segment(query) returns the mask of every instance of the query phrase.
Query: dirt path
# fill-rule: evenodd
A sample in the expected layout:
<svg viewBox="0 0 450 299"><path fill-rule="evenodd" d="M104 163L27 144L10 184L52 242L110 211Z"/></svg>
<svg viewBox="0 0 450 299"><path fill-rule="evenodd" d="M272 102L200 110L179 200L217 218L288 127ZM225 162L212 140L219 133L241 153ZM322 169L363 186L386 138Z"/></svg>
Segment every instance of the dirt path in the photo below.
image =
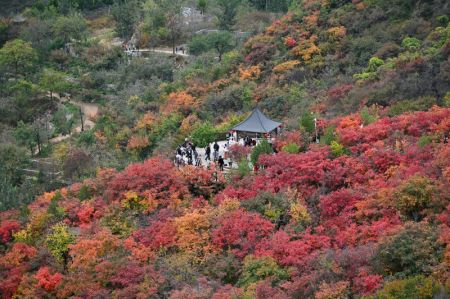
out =
<svg viewBox="0 0 450 299"><path fill-rule="evenodd" d="M82 112L85 117L90 120L94 120L95 119L97 115L99 110L99 106L97 104L87 103L70 100L69 101L69 102L81 108Z"/></svg>
<svg viewBox="0 0 450 299"><path fill-rule="evenodd" d="M168 48L156 48L152 49L144 48L145 49L133 50L127 50L124 52L131 55L134 53L138 53L153 52L171 55L175 55L185 57L189 57L190 55L185 52L186 53L179 51L174 54L172 50Z"/></svg>
<svg viewBox="0 0 450 299"><path fill-rule="evenodd" d="M59 100L63 103L65 102L70 103L80 108L82 112L83 116L83 122L84 130L89 130L95 126L95 120L99 112L99 107L97 104L80 102L78 101L70 100L65 98ZM73 133L80 133L82 128L81 124L80 124L74 128L70 134L64 135L60 135L50 139L49 142L54 144L65 140L71 137Z"/></svg>

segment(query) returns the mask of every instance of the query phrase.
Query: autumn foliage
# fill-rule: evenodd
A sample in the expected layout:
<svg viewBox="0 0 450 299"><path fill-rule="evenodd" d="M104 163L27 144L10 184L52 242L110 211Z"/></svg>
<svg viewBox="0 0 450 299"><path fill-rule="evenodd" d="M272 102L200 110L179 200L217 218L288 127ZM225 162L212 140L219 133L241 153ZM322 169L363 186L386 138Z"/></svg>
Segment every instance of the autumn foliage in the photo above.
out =
<svg viewBox="0 0 450 299"><path fill-rule="evenodd" d="M287 132L274 142L280 153L260 156L261 170L244 176L222 177L213 170L189 167L177 169L170 161L156 157L129 166L121 172L108 169L99 171L96 177L60 190L43 194L28 206L29 214L23 219L18 212L11 211L0 214L1 255L0 260L1 293L3 298L20 297L88 297L146 298L150 297L189 298L231 298L244 295L253 298L336 298L371 296L393 292L406 292L409 281L421 281L415 286L434 295L448 280L449 216L449 191L448 168L450 156L445 137L449 129L450 109L434 108L429 111L384 118L363 127L358 114L325 121L320 127L334 127L335 142L342 146L342 155L336 156L328 144L308 144L301 132ZM302 151L292 153L283 151L288 144L296 144ZM234 155L243 159L248 153L237 148ZM435 136L430 142L424 144L422 136Z"/></svg>

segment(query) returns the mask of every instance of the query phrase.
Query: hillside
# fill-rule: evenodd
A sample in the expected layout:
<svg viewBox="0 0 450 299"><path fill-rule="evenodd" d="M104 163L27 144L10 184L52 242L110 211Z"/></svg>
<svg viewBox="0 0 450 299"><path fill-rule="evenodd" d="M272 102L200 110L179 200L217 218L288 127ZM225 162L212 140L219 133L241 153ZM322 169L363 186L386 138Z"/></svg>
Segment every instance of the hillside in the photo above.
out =
<svg viewBox="0 0 450 299"><path fill-rule="evenodd" d="M1 1L0 36L0 297L5 298L328 298L449 298L450 289L450 148L447 141L450 133L450 4L444 0L198 0L42 0L33 1ZM175 150L187 137L200 149L224 136L255 107L284 124L282 134L274 136L272 146L263 141L256 147L234 146L228 151L234 166L222 172L213 164L204 167L174 166Z"/></svg>
<svg viewBox="0 0 450 299"><path fill-rule="evenodd" d="M1 233L4 252L0 258L3 297L19 297L96 298L100 297L143 298L342 298L367 296L371 298L411 298L413 294L421 294L420 298L444 298L448 295L449 179L449 147L444 138L450 123L449 109L435 108L429 111L382 119L361 129L358 114L332 120L344 148L311 145L303 154L281 153L260 158L264 170L254 174L233 173L227 181L221 175L215 180L210 170L192 167L177 169L167 160L155 158L127 167L123 172L107 169L99 171L95 178L39 196L24 212L13 210L1 213Z"/></svg>

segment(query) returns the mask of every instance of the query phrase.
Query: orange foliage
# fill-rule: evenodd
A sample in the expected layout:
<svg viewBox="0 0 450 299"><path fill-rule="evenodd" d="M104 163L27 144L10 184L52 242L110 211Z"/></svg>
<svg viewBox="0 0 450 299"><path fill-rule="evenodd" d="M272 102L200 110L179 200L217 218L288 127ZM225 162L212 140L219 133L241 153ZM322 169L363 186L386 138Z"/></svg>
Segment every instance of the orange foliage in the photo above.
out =
<svg viewBox="0 0 450 299"><path fill-rule="evenodd" d="M187 87L186 92L194 96L195 97L199 97L207 93L210 89L210 85L199 80L192 79L187 81L188 89Z"/></svg>
<svg viewBox="0 0 450 299"><path fill-rule="evenodd" d="M32 258L37 254L37 250L33 247L23 243L14 243L13 248L0 258L0 266L7 268L12 268L20 265L24 262L28 261Z"/></svg>
<svg viewBox="0 0 450 299"><path fill-rule="evenodd" d="M318 299L334 299L347 298L348 296L350 283L347 281L340 281L338 282L329 284L324 282L320 286L320 287L319 291L315 293L315 298Z"/></svg>
<svg viewBox="0 0 450 299"><path fill-rule="evenodd" d="M113 252L118 248L120 243L118 237L114 235L112 235L110 231L104 229L87 239L83 238L77 240L76 244L69 245L69 254L72 258L72 262L70 265L70 269L75 270L90 270L104 258Z"/></svg>
<svg viewBox="0 0 450 299"><path fill-rule="evenodd" d="M155 256L155 254L151 247L148 247L143 244L139 242L136 242L133 238L129 238L124 241L124 247L131 252L131 259L133 259L143 263L147 263L151 261Z"/></svg>
<svg viewBox="0 0 450 299"><path fill-rule="evenodd" d="M186 92L182 92L173 92L169 94L166 104L162 108L162 114L166 115L177 112L179 112L186 116L191 113L196 106L196 99Z"/></svg>
<svg viewBox="0 0 450 299"><path fill-rule="evenodd" d="M312 28L316 26L317 26L318 21L319 17L319 11L314 11L312 14L307 16L303 17L303 20L308 28Z"/></svg>
<svg viewBox="0 0 450 299"><path fill-rule="evenodd" d="M336 26L338 27L333 27L327 30L327 31L333 39L339 39L345 37L347 32L345 27L343 26Z"/></svg>
<svg viewBox="0 0 450 299"><path fill-rule="evenodd" d="M366 4L365 3L361 1L361 2L355 4L356 9L359 11L364 10L366 8Z"/></svg>
<svg viewBox="0 0 450 299"><path fill-rule="evenodd" d="M317 35L312 35L310 38L299 43L299 45L293 48L292 51L293 54L302 58L304 60L303 61L307 62L312 59L313 56L318 55L322 52L320 50L315 43L317 39Z"/></svg>
<svg viewBox="0 0 450 299"><path fill-rule="evenodd" d="M183 120L181 124L180 129L183 134L186 134L191 131L196 122L199 120L197 116L194 114L190 114L190 115L183 119Z"/></svg>
<svg viewBox="0 0 450 299"><path fill-rule="evenodd" d="M193 253L197 257L201 258L211 250L209 228L210 230L210 223L205 210L195 210L175 219L176 233L176 243L179 248L186 252Z"/></svg>
<svg viewBox="0 0 450 299"><path fill-rule="evenodd" d="M362 123L361 118L359 115L353 114L355 115L350 115L346 117L343 118L339 126L340 129L349 128L355 128L360 127L361 123Z"/></svg>
<svg viewBox="0 0 450 299"><path fill-rule="evenodd" d="M258 80L261 74L261 70L258 64L258 66L257 66L252 66L246 69L242 68L239 69L240 77L241 80Z"/></svg>
<svg viewBox="0 0 450 299"><path fill-rule="evenodd" d="M150 112L144 114L144 116L140 118L136 125L135 124L135 129L145 129L149 130L155 122L157 119L156 115L154 113Z"/></svg>
<svg viewBox="0 0 450 299"><path fill-rule="evenodd" d="M136 135L132 135L127 145L127 149L130 150L136 150L141 149L146 147L150 144L147 136Z"/></svg>
<svg viewBox="0 0 450 299"><path fill-rule="evenodd" d="M300 64L301 63L297 60L290 60L283 63L276 65L273 69L274 72L277 73L283 73L287 71L291 70L296 66Z"/></svg>
<svg viewBox="0 0 450 299"><path fill-rule="evenodd" d="M226 87L230 85L232 82L232 80L228 78L225 78L217 80L212 83L212 87L213 89L218 91L222 90Z"/></svg>

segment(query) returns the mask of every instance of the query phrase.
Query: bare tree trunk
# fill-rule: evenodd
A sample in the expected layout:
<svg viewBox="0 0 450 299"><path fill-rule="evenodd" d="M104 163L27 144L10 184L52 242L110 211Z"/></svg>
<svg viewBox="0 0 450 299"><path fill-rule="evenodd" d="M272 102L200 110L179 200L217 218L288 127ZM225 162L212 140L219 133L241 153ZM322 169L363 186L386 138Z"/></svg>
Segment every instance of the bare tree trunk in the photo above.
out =
<svg viewBox="0 0 450 299"><path fill-rule="evenodd" d="M41 151L41 145L40 136L38 131L34 132L36 133L36 139L38 150L38 155L40 155Z"/></svg>
<svg viewBox="0 0 450 299"><path fill-rule="evenodd" d="M81 132L85 131L84 130L84 123L82 109L83 108L79 107L79 110L81 122Z"/></svg>
<svg viewBox="0 0 450 299"><path fill-rule="evenodd" d="M176 54L175 50L176 44L175 36L173 34L172 37L172 46L173 54L175 55Z"/></svg>

